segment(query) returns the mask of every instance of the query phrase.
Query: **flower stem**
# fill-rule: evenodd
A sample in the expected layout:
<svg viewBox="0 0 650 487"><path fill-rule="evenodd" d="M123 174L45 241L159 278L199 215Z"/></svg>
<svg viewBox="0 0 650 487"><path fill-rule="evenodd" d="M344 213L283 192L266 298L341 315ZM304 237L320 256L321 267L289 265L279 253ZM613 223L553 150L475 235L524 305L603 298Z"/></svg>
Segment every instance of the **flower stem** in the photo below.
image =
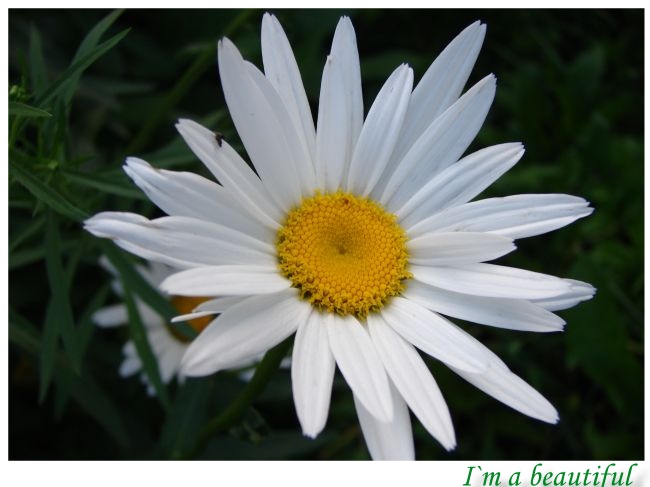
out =
<svg viewBox="0 0 650 487"><path fill-rule="evenodd" d="M225 410L206 424L192 447L183 454L179 455L176 459L188 459L195 458L202 452L206 445L213 436L225 430L243 418L245 414L257 396L262 393L264 389L279 367L283 359L286 355L291 345L291 337L287 339L267 352L262 360L257 366L253 377L243 390Z"/></svg>

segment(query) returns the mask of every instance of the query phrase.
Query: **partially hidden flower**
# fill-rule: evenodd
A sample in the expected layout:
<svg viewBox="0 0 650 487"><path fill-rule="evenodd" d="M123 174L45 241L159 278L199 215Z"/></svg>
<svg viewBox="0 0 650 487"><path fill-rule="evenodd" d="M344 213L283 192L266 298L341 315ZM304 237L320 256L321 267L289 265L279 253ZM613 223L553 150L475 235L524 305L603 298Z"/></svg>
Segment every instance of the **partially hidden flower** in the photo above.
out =
<svg viewBox="0 0 650 487"><path fill-rule="evenodd" d="M263 72L243 58L230 40L224 38L218 45L219 73L230 114L256 172L223 139L195 122L181 119L176 126L183 138L220 184L191 173L156 170L140 159L129 158L124 169L151 200L170 216L151 220L132 213L101 213L86 221L86 228L95 235L112 239L121 247L143 258L186 269L164 280L162 288L173 295L223 297L240 301L226 310L192 342L183 356L181 372L193 376L209 375L264 352L296 332L292 355L292 386L297 415L305 435L316 437L326 424L336 365L350 386L366 443L373 459L411 459L415 457L408 408L445 449L454 449L456 441L449 409L417 349L444 363L461 377L508 406L541 421L555 423L559 417L553 406L482 344L445 317L516 330L542 332L561 331L565 322L552 312L591 298L595 291L589 284L486 262L515 250L514 240L555 230L593 212L585 199L562 194L520 195L471 201L523 157L521 143L498 144L462 157L483 123L495 94L496 79L489 74L460 97L482 44L486 27L478 22L469 26L440 54L414 89L412 68L402 64L389 77L364 118L359 60L354 29L348 17L340 19L322 77L317 123L313 121L295 58L277 18L267 14L262 21ZM211 311L205 303L199 314Z"/></svg>
<svg viewBox="0 0 650 487"><path fill-rule="evenodd" d="M190 342L159 314L145 303L137 298L135 303L157 363L162 381L169 384L175 376L180 383L184 382L184 377L180 370L181 360ZM155 390L144 370L142 363L132 340L128 340L122 349L124 357L119 369L119 374L123 377L129 377L139 373L149 395L155 395ZM111 328L126 325L129 321L128 311L125 303L116 303L100 309L93 314L93 323L102 328ZM152 286L158 290L163 280L179 270L158 262L152 262L147 266L137 266L136 270ZM185 314L195 310L206 298L196 298L179 296L171 298L171 302L179 314ZM112 288L118 296L123 297L123 290L117 272L105 259L101 259L100 264L113 275ZM199 334L212 320L208 317L195 317L188 324Z"/></svg>
<svg viewBox="0 0 650 487"><path fill-rule="evenodd" d="M162 382L168 384L176 377L177 381L182 384L186 378L180 370L181 360L188 347L191 340L180 332L175 326L137 297L135 303L160 373ZM217 309L221 312L240 301L230 298L211 299L204 297L170 296L170 302L179 315L171 321L186 321L191 329L198 335L213 321L211 317ZM138 373L149 395L155 395L155 390L145 371L133 341L129 339L122 348L124 358L119 368L119 374L126 379ZM125 303L116 303L97 310L93 315L93 322L100 328L111 328L126 325L129 321L128 311ZM153 287L161 292L160 285L165 279L179 270L167 265L152 261L146 266L136 265L137 272ZM260 360L261 355L233 364L233 369L241 369L238 375L242 380L249 381L254 370L250 368ZM100 263L114 278L111 284L114 291L118 296L123 297L123 289L117 272L107 260L102 258ZM290 365L290 359L284 359L281 366L287 369ZM202 307L208 304L211 311L207 313L201 313Z"/></svg>

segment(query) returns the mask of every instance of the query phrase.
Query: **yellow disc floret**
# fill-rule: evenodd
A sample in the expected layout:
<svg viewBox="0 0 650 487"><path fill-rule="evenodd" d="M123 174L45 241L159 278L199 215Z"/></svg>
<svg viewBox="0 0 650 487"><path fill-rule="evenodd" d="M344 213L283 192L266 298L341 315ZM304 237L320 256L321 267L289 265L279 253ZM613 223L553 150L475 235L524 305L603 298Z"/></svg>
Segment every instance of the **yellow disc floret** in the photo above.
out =
<svg viewBox="0 0 650 487"><path fill-rule="evenodd" d="M406 248L406 234L396 222L396 218L373 201L340 191L332 194L320 194L304 199L298 207L289 212L285 225L278 232L277 248L281 272L300 290L302 298L308 300L318 309L345 315L351 314L362 318L382 307L391 296L399 295L404 289L403 281L411 276L407 269L408 256Z"/></svg>

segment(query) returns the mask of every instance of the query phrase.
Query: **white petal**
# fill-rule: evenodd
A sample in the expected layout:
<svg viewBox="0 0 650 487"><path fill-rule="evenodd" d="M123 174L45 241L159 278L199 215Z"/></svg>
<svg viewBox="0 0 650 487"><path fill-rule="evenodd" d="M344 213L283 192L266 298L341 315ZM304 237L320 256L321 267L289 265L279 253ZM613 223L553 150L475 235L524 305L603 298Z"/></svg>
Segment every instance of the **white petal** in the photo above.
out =
<svg viewBox="0 0 650 487"><path fill-rule="evenodd" d="M380 91L370 109L360 134L350 165L347 184L347 189L357 195L367 196L378 181L387 164L399 134L410 96L413 82L413 70L409 67L403 64L393 72Z"/></svg>
<svg viewBox="0 0 650 487"><path fill-rule="evenodd" d="M275 267L267 266L223 265L221 266L199 267L179 272L167 278L160 286L162 290L170 294L184 296L211 296L224 295L228 296L276 293L290 287L290 281L280 275Z"/></svg>
<svg viewBox="0 0 650 487"><path fill-rule="evenodd" d="M305 141L312 159L314 154L315 146L315 133L313 120L308 101L297 64L287 37L276 17L267 13L263 16L261 40L264 69L265 75L282 100L299 134Z"/></svg>
<svg viewBox="0 0 650 487"><path fill-rule="evenodd" d="M486 352L490 357L490 365L484 373L474 374L451 367L452 370L476 387L508 406L524 414L548 423L557 423L559 416L553 405L530 385L509 370L507 366L492 352L485 348Z"/></svg>
<svg viewBox="0 0 650 487"><path fill-rule="evenodd" d="M187 216L227 226L265 241L273 241L275 237L274 229L261 224L258 220L252 218L244 207L240 206L238 200L222 187L196 174L185 172L179 172L153 169L146 161L135 158L128 158L124 170L155 204L169 215L174 216Z"/></svg>
<svg viewBox="0 0 650 487"><path fill-rule="evenodd" d="M187 314L174 316L171 320L171 323L176 323L190 321L199 318L216 314L214 311L202 311L198 312L192 312Z"/></svg>
<svg viewBox="0 0 650 487"><path fill-rule="evenodd" d="M429 433L439 441L445 449L450 450L456 446L455 434L449 410L440 390L429 370L416 350L396 333L384 320L380 314L370 314L368 318L369 332L389 376L401 395Z"/></svg>
<svg viewBox="0 0 650 487"><path fill-rule="evenodd" d="M331 52L326 61L322 78L319 105L316 150L316 166L318 187L323 188L327 191L332 192L343 187L349 170L349 165L363 125L363 102L361 86L360 64L354 29L349 17L342 17L337 25L332 44Z"/></svg>
<svg viewBox="0 0 650 487"><path fill-rule="evenodd" d="M314 310L307 321L301 324L298 328L294 342L292 358L291 372L293 395L296 410L304 435L314 438L320 433L326 424L329 408L335 368L335 362L330 348L327 330L331 314L322 314Z"/></svg>
<svg viewBox="0 0 650 487"><path fill-rule="evenodd" d="M124 344L122 351L125 357L120 367L119 371L120 377L127 377L132 375L139 371L142 367L142 365L136 350L135 345L131 339Z"/></svg>
<svg viewBox="0 0 650 487"><path fill-rule="evenodd" d="M523 146L519 143L510 143L489 147L478 151L466 157L439 173L408 199L404 205L394 211L400 219L403 226L408 229L420 221L443 209L465 203L473 198L489 186L513 166L522 156L524 152Z"/></svg>
<svg viewBox="0 0 650 487"><path fill-rule="evenodd" d="M398 163L379 201L390 209L401 207L408 198L439 172L454 163L465 151L475 137L484 121L495 94L496 81L493 75L489 75L479 82L435 120L412 146L402 160Z"/></svg>
<svg viewBox="0 0 650 487"><path fill-rule="evenodd" d="M563 280L554 276L509 267L483 263L444 267L437 267L411 266L410 270L415 278L423 283L460 293L479 296L520 299L533 299L553 297L565 293L570 289L570 285Z"/></svg>
<svg viewBox="0 0 650 487"><path fill-rule="evenodd" d="M128 251L146 259L159 261L177 268L227 264L275 265L274 247L235 230L216 224L187 217L167 217L151 220L135 214L115 212L102 212L85 221L85 228L98 237L110 238L118 245Z"/></svg>
<svg viewBox="0 0 650 487"><path fill-rule="evenodd" d="M345 80L343 62L331 55L326 60L321 83L317 129L315 166L317 186L329 192L334 192L342 186L344 177L347 173L354 145L353 135L350 128L351 120L349 101L345 91Z"/></svg>
<svg viewBox="0 0 650 487"><path fill-rule="evenodd" d="M484 39L486 28L485 24L476 21L461 32L440 54L431 65L415 88L412 95L400 138L393 155L394 160L400 160L433 121L457 100L470 74L478 55Z"/></svg>
<svg viewBox="0 0 650 487"><path fill-rule="evenodd" d="M214 133L208 129L193 121L181 118L175 126L188 145L196 155L221 184L247 209L250 214L271 228L276 229L283 217L283 213L273 201L262 182L254 172L232 147L223 139L220 144L216 141Z"/></svg>
<svg viewBox="0 0 650 487"><path fill-rule="evenodd" d="M415 456L411 424L408 409L405 402L396 390L394 385L389 384L394 410L392 421L383 422L374 417L364 406L357 396L353 395L356 410L367 447L373 460L414 460Z"/></svg>
<svg viewBox="0 0 650 487"><path fill-rule="evenodd" d="M451 232L447 233L428 233L408 241L409 259L410 264L427 265L446 265L481 262L496 259L514 250L515 246L512 239L486 233L466 232Z"/></svg>
<svg viewBox="0 0 650 487"><path fill-rule="evenodd" d="M183 358L180 371L186 376L199 376L208 375L235 365L260 354L279 343L294 332L300 324L306 320L311 310L311 306L298 298L296 290L291 289L275 294L269 294L251 297L228 309L210 324L190 345Z"/></svg>
<svg viewBox="0 0 650 487"><path fill-rule="evenodd" d="M381 421L390 421L393 415L393 406L391 400L387 377L383 366L378 356L373 343L364 327L352 316L341 317L336 315L330 315L330 319L326 326L333 355L340 370L353 392L371 414Z"/></svg>
<svg viewBox="0 0 650 487"><path fill-rule="evenodd" d="M129 322L127 309L124 304L115 304L100 309L95 312L92 317L92 320L97 326L106 328L124 325Z"/></svg>
<svg viewBox="0 0 650 487"><path fill-rule="evenodd" d="M290 152L291 162L299 180L303 195L311 195L315 187L315 174L313 160L313 149L310 149L302 133L298 131L292 123L288 112L282 101L273 87L268 80L256 66L249 62L245 61L245 66L251 79L267 101L273 113L276 117L286 141L286 146ZM290 208L283 208L287 210Z"/></svg>
<svg viewBox="0 0 650 487"><path fill-rule="evenodd" d="M201 303L188 314L175 316L171 321L173 323L188 321L197 318L221 313L236 304L238 304L249 296L233 296L231 297L220 297L205 301Z"/></svg>
<svg viewBox="0 0 650 487"><path fill-rule="evenodd" d="M390 326L406 340L424 352L449 365L453 365L472 372L481 372L487 368L487 359L482 353L481 349L469 338L467 333L463 332L449 321L414 302L400 297L395 297L382 311L383 318Z"/></svg>
<svg viewBox="0 0 650 487"><path fill-rule="evenodd" d="M418 303L435 312L452 317L476 323L514 330L540 332L548 332L561 331L565 323L563 319L540 306L524 300L500 298L489 298L477 296L470 296L430 286L414 280L408 283L408 288L402 293L405 297Z"/></svg>
<svg viewBox="0 0 650 487"><path fill-rule="evenodd" d="M271 106L268 92L261 91L259 80L252 80L250 69L245 63L237 49L231 41L224 37L218 44L218 63L224 94L229 111L238 133L257 171L272 197L282 210L287 210L299 202L301 195L301 181L293 157L293 151L290 144L297 142L287 140L286 134L288 118L287 111L276 113L277 106Z"/></svg>
<svg viewBox="0 0 650 487"><path fill-rule="evenodd" d="M126 357L121 364L118 372L121 377L128 377L133 375L141 369L142 365L137 357Z"/></svg>
<svg viewBox="0 0 650 487"><path fill-rule="evenodd" d="M552 298L540 299L532 300L535 304L540 306L549 311L557 311L570 308L585 300L592 299L596 292L596 289L588 283L570 279L565 279L565 283L569 284L570 288L567 292Z"/></svg>
<svg viewBox="0 0 650 487"><path fill-rule="evenodd" d="M415 237L427 232L471 231L489 232L517 239L542 234L560 228L588 215L594 211L586 200L573 196L561 194L524 194L498 198L490 198L451 207L422 220L409 228L409 234Z"/></svg>
<svg viewBox="0 0 650 487"><path fill-rule="evenodd" d="M364 116L360 64L355 32L352 23L348 17L344 16L338 22L332 42L331 54L342 66L342 73L349 124L349 149L348 160L350 160L362 129Z"/></svg>
<svg viewBox="0 0 650 487"><path fill-rule="evenodd" d="M236 304L238 304L245 299L245 296L236 296L234 297L221 297L209 300L199 304L194 310L198 312L203 311L211 311L215 313L221 313L225 311Z"/></svg>

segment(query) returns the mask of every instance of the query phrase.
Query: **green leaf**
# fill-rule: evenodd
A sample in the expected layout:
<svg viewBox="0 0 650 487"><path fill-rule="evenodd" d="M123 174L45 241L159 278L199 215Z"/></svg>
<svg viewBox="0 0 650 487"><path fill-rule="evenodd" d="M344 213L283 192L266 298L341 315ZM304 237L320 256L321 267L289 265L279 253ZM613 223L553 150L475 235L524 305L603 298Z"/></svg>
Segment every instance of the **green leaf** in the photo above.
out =
<svg viewBox="0 0 650 487"><path fill-rule="evenodd" d="M60 373L69 374L71 395L87 414L95 419L115 440L120 446L125 447L128 443L128 437L117 408L103 390L90 378L90 374L86 372L82 378L74 373L70 361L60 353L55 356L55 380L61 381ZM37 359L42 355L36 327L11 307L9 307L9 341Z"/></svg>
<svg viewBox="0 0 650 487"><path fill-rule="evenodd" d="M202 379L189 378L177 393L172 409L168 415L161 434L160 445L168 458L177 458L184 451L191 446L191 442L196 436L204 419L206 407L211 390L212 382Z"/></svg>
<svg viewBox="0 0 650 487"><path fill-rule="evenodd" d="M72 308L70 304L68 280L64 272L61 260L61 246L59 233L55 216L50 211L46 227L45 243L46 263L47 272L53 303L52 311L54 314L53 319L57 320L64 346L70 358L75 371L80 372L81 358L77 338L77 332L75 328Z"/></svg>
<svg viewBox="0 0 650 487"><path fill-rule="evenodd" d="M134 199L147 200L143 193L138 190L134 187L130 185L125 177L113 177L102 175L95 175L91 176L77 171L63 168L61 171L65 178L71 182L94 189L98 190L104 193L109 193Z"/></svg>
<svg viewBox="0 0 650 487"><path fill-rule="evenodd" d="M47 77L45 63L42 48L42 44L39 32L33 25L30 29L29 54L29 62L30 86L35 96L39 96L44 90L47 84Z"/></svg>
<svg viewBox="0 0 650 487"><path fill-rule="evenodd" d="M72 61L73 65L88 56L92 54L99 41L104 34L123 12L123 10L115 10L105 17L92 28L85 37L79 47ZM75 92L83 70L80 70L71 75L63 94L63 99L66 106L70 102Z"/></svg>
<svg viewBox="0 0 650 487"><path fill-rule="evenodd" d="M36 118L41 117L50 117L53 115L48 112L38 108L20 102L10 101L9 104L9 115L18 115L26 117Z"/></svg>
<svg viewBox="0 0 650 487"><path fill-rule="evenodd" d="M14 270L24 266L29 265L42 259L45 257L45 247L43 242L39 242L37 245L9 254L9 262L8 264L9 270ZM74 248L76 245L75 241L69 240L62 242L61 249L63 253Z"/></svg>
<svg viewBox="0 0 650 487"><path fill-rule="evenodd" d="M127 279L122 279L124 299L128 312L129 318L129 326L131 337L143 366L144 371L147 377L154 389L165 410L168 412L170 408L170 402L166 388L161 378L157 360L153 352L143 323L129 287Z"/></svg>
<svg viewBox="0 0 650 487"><path fill-rule="evenodd" d="M38 232L45 222L44 218L40 217L33 220L22 229L18 234L12 236L10 233L9 252L10 254L26 240L37 232Z"/></svg>
<svg viewBox="0 0 650 487"><path fill-rule="evenodd" d="M67 90L71 83L74 83L82 73L98 59L120 42L128 33L131 29L126 29L108 40L100 44L83 56L71 64L36 100L36 105L40 107L44 107L54 98Z"/></svg>
<svg viewBox="0 0 650 487"><path fill-rule="evenodd" d="M127 432L117 408L112 402L107 394L86 374L82 377L73 376L71 373L71 395L87 414L95 419L114 439L120 447L126 447L129 442ZM60 375L57 380L61 380Z"/></svg>
<svg viewBox="0 0 650 487"><path fill-rule="evenodd" d="M164 95L141 129L127 149L125 153L134 153L139 152L146 145L154 131L162 121L166 120L173 107L189 92L194 84L206 70L213 66L216 53L216 45L212 44L203 50L197 57L192 65L185 71L183 75L172 88L169 92ZM248 18L257 12L252 9L243 10L223 31L223 36L230 36L245 24Z"/></svg>
<svg viewBox="0 0 650 487"><path fill-rule="evenodd" d="M34 197L60 214L76 221L81 221L88 217L86 212L78 208L71 203L59 193L35 176L21 164L14 161L15 151L10 151L10 157L9 161L10 169L10 174L31 193Z"/></svg>

